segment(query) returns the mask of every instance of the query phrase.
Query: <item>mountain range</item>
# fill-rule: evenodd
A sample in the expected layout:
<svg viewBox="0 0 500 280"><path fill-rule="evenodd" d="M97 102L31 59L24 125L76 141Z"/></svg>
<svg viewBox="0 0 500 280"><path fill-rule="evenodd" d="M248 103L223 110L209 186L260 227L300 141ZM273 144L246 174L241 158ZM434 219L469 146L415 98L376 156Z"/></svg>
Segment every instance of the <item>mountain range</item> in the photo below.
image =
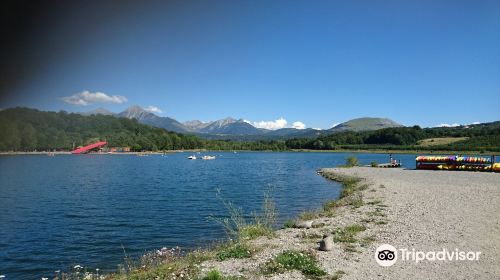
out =
<svg viewBox="0 0 500 280"><path fill-rule="evenodd" d="M109 115L131 119L136 119L141 123L161 128L180 133L186 133L198 135L205 138L212 139L247 140L263 140L299 137L315 137L324 134L330 134L345 131L363 131L374 130L391 127L402 127L403 125L386 118L373 118L369 117L359 118L347 121L325 130L308 128L304 129L288 128L284 128L273 130L258 128L243 119L237 119L230 117L214 121L204 122L197 120L187 121L183 123L169 117L162 117L148 111L138 106L132 106L119 113L114 113L104 108L100 108L87 112L79 113L83 115Z"/></svg>

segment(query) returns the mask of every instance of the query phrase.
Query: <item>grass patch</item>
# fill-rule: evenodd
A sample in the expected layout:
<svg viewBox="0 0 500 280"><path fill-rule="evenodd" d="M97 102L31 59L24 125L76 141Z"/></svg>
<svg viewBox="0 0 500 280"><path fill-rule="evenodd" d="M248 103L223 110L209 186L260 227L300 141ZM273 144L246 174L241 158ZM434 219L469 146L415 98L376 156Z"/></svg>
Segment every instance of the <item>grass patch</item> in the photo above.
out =
<svg viewBox="0 0 500 280"><path fill-rule="evenodd" d="M369 205L375 205L380 204L383 202L380 200L376 200L372 201L365 203Z"/></svg>
<svg viewBox="0 0 500 280"><path fill-rule="evenodd" d="M369 223L374 223L376 220L372 217L368 218L365 218L361 220L361 222L366 224Z"/></svg>
<svg viewBox="0 0 500 280"><path fill-rule="evenodd" d="M225 276L220 272L216 269L213 269L209 271L206 276L201 279L204 280L232 280L243 279L245 278L233 276Z"/></svg>
<svg viewBox="0 0 500 280"><path fill-rule="evenodd" d="M356 253L360 252L356 249L356 246L351 243L349 243L344 246L344 250L349 253Z"/></svg>
<svg viewBox="0 0 500 280"><path fill-rule="evenodd" d="M323 209L325 212L329 212L333 210L338 207L342 206L344 204L338 200L329 200L323 204Z"/></svg>
<svg viewBox="0 0 500 280"><path fill-rule="evenodd" d="M360 186L356 189L359 191L363 191L368 189L369 187L369 185L368 184L364 184Z"/></svg>
<svg viewBox="0 0 500 280"><path fill-rule="evenodd" d="M350 205L354 208L359 208L364 205L363 197L362 194L357 194L359 195L354 195L347 198L348 204L349 205Z"/></svg>
<svg viewBox="0 0 500 280"><path fill-rule="evenodd" d="M288 220L284 223L283 228L293 228L295 224L295 221L290 219Z"/></svg>
<svg viewBox="0 0 500 280"><path fill-rule="evenodd" d="M312 220L321 217L321 215L319 211L313 210L309 210L311 211L305 211L299 214L299 219L302 220Z"/></svg>
<svg viewBox="0 0 500 280"><path fill-rule="evenodd" d="M343 277L346 273L344 271L340 270L338 271L336 271L334 275L329 279L333 280L338 280Z"/></svg>
<svg viewBox="0 0 500 280"><path fill-rule="evenodd" d="M345 231L351 234L356 234L358 233L366 230L366 227L362 225L357 224L353 224L353 225L348 226L344 228Z"/></svg>
<svg viewBox="0 0 500 280"><path fill-rule="evenodd" d="M308 232L302 231L298 234L300 234L300 238L304 239L304 240L309 242L312 241L316 241L323 238L323 234L316 233L312 232Z"/></svg>
<svg viewBox="0 0 500 280"><path fill-rule="evenodd" d="M360 190L358 184L361 180L360 178L348 176L335 176L333 180L340 182L343 186L343 188L340 195L340 199L341 198L347 197Z"/></svg>
<svg viewBox="0 0 500 280"><path fill-rule="evenodd" d="M372 243L376 241L376 240L375 236L367 236L363 238L362 238L360 242L360 245L363 247L365 247Z"/></svg>
<svg viewBox="0 0 500 280"><path fill-rule="evenodd" d="M341 229L336 230L333 234L334 242L341 243L353 243L357 242L356 236L358 233L366 230L366 227L362 225L356 224L354 224Z"/></svg>
<svg viewBox="0 0 500 280"><path fill-rule="evenodd" d="M382 212L383 210L383 208L376 208L375 211L369 212L367 214L368 216L373 217L386 217L386 214Z"/></svg>
<svg viewBox="0 0 500 280"><path fill-rule="evenodd" d="M323 211L330 214L332 210L341 206L350 205L355 208L358 208L364 205L363 198L363 194L360 192L369 188L369 184L359 184L362 180L361 178L354 176L349 176L331 172L322 172L322 174L325 178L336 181L341 183L343 187L340 196L339 200L332 200L328 201L323 204Z"/></svg>
<svg viewBox="0 0 500 280"><path fill-rule="evenodd" d="M129 268L123 270L118 274L109 276L105 279L124 280L138 280L161 279L177 279L181 278L192 279L197 278L200 272L199 263L192 262L187 259L181 258L177 258L155 266L151 267L142 267L133 268L127 267Z"/></svg>
<svg viewBox="0 0 500 280"><path fill-rule="evenodd" d="M296 270L301 271L304 275L312 277L320 277L326 275L326 272L318 266L317 261L314 257L305 253L297 251L290 250L279 254L273 259L267 262L262 269L263 274L267 275L277 273L282 273L288 270Z"/></svg>
<svg viewBox="0 0 500 280"><path fill-rule="evenodd" d="M222 274L217 270L215 269L211 269L203 279L204 280L222 280L223 278Z"/></svg>
<svg viewBox="0 0 500 280"><path fill-rule="evenodd" d="M252 252L247 244L233 244L219 249L216 254L216 258L220 261L222 261L233 258L240 259L244 258L248 258L252 256Z"/></svg>
<svg viewBox="0 0 500 280"><path fill-rule="evenodd" d="M271 228L262 224L250 224L252 225L247 225L242 227L239 229L238 238L240 240L249 240L257 238L262 236L273 237L275 234L274 230Z"/></svg>
<svg viewBox="0 0 500 280"><path fill-rule="evenodd" d="M275 225L277 216L277 210L269 190L264 193L264 201L260 212L253 212L252 215L253 219L247 219L241 207L236 207L231 201L223 200L220 190L217 190L217 196L221 201L229 213L229 217L217 217L211 216L208 218L222 225L230 239L239 240L247 240L256 238L262 236L266 236L270 237L274 236L273 226Z"/></svg>

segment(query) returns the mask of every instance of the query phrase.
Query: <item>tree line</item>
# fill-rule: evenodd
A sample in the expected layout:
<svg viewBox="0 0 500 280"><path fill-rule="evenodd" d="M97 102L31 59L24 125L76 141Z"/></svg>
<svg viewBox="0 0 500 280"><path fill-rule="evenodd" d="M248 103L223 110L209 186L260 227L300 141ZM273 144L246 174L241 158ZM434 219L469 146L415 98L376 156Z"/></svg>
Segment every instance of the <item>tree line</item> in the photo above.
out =
<svg viewBox="0 0 500 280"><path fill-rule="evenodd" d="M266 150L281 151L293 149L329 150L342 149L392 149L409 150L422 149L418 144L419 140L442 137L470 137L466 140L439 146L433 146L432 149L441 150L455 150L500 151L500 122L452 128L420 128L420 126L389 128L374 131L354 132L348 131L325 135L314 138L296 138L285 140L238 141L220 140L207 140L194 135L180 134L138 123L135 119L118 118L113 116L97 115L86 116L79 114L62 111L58 112L43 112L35 109L23 108L13 108L0 111L0 151L37 151L70 150L74 147L86 145L101 140L107 141L111 147L129 147L134 151L180 150L187 149L232 150Z"/></svg>
<svg viewBox="0 0 500 280"><path fill-rule="evenodd" d="M134 151L182 150L187 149L236 150L286 150L284 141L267 141L235 142L220 140L206 140L196 136L177 133L139 123L134 119L119 118L111 116L99 115L86 116L79 114L62 111L58 112L43 112L35 109L23 108L14 108L0 111L0 151L36 151L71 150L75 147L86 145L102 140L107 141L110 147L129 147Z"/></svg>
<svg viewBox="0 0 500 280"><path fill-rule="evenodd" d="M417 126L388 128L372 131L355 132L349 131L320 136L314 139L296 138L287 140L286 145L288 148L295 149L331 150L340 149L386 149L409 150L421 150L425 148L418 145L421 140L433 138L452 137L468 137L468 139L444 145L438 145L432 146L432 149L439 150L456 150L469 151L473 150L482 151L500 151L500 122L458 127L446 127L424 128Z"/></svg>

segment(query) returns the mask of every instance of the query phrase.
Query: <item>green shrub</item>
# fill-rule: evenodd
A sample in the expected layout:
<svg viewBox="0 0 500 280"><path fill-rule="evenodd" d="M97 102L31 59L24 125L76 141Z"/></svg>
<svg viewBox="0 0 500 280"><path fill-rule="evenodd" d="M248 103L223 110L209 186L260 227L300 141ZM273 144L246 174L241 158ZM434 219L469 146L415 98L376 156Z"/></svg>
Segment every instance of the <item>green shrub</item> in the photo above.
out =
<svg viewBox="0 0 500 280"><path fill-rule="evenodd" d="M326 275L325 271L319 267L315 258L305 253L290 250L279 254L279 255L265 264L262 272L265 274L281 273L287 270L296 270L301 271L305 275L314 277L318 277Z"/></svg>
<svg viewBox="0 0 500 280"><path fill-rule="evenodd" d="M375 161L372 161L371 163L371 167L377 167L378 165L379 164Z"/></svg>
<svg viewBox="0 0 500 280"><path fill-rule="evenodd" d="M353 156L351 156L346 158L346 166L349 167L359 166L359 162L357 157Z"/></svg>
<svg viewBox="0 0 500 280"><path fill-rule="evenodd" d="M258 237L265 236L271 237L275 234L272 228L270 228L262 224L250 224L240 228L238 238L241 240L250 240Z"/></svg>
<svg viewBox="0 0 500 280"><path fill-rule="evenodd" d="M295 221L290 219L286 221L283 226L285 228L293 228L295 224Z"/></svg>
<svg viewBox="0 0 500 280"><path fill-rule="evenodd" d="M229 217L223 218L210 216L209 218L222 225L226 232L229 238L241 240L247 240L262 236L273 236L274 234L273 227L276 222L277 212L270 190L269 190L264 193L264 199L261 211L258 213L253 213L253 220L247 219L241 207L236 206L230 201L223 200L220 190L217 190L217 196L221 201L229 213Z"/></svg>
<svg viewBox="0 0 500 280"><path fill-rule="evenodd" d="M222 280L224 279L222 275L218 270L214 269L211 269L203 279L204 280Z"/></svg>

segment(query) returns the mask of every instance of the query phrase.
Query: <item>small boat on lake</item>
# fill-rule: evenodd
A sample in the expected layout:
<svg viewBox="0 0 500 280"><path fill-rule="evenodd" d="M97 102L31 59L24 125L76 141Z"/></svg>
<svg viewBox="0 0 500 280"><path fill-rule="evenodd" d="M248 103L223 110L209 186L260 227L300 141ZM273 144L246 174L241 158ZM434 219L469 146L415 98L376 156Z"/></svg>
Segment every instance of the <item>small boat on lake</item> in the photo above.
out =
<svg viewBox="0 0 500 280"><path fill-rule="evenodd" d="M188 159L195 160L198 158L194 155L192 155L188 157Z"/></svg>
<svg viewBox="0 0 500 280"><path fill-rule="evenodd" d="M213 156L206 155L201 158L204 160L213 160L217 157Z"/></svg>

